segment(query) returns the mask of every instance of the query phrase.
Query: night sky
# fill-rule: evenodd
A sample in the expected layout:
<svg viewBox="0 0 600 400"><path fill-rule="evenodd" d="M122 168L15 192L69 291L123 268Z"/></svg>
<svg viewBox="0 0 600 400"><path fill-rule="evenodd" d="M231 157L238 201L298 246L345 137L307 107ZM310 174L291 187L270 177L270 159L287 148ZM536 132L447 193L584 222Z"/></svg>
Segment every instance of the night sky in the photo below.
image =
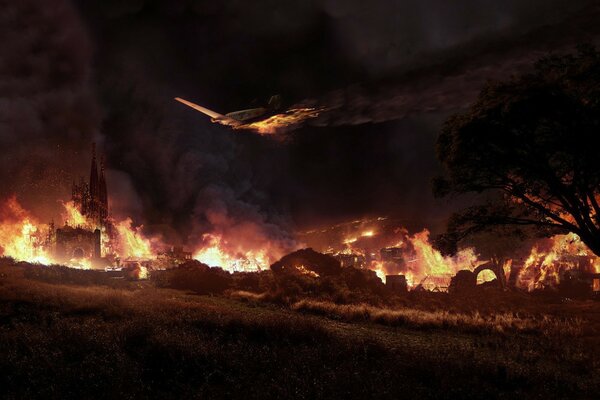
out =
<svg viewBox="0 0 600 400"><path fill-rule="evenodd" d="M185 243L187 239L212 230L243 234L249 224L268 237L288 238L293 231L369 216L394 216L410 229L428 228L438 232L457 203L433 199L430 180L440 172L433 145L445 117L468 106L488 79L505 79L530 67L532 62L549 51L567 51L580 42L597 42L600 37L600 4L591 0L426 0L366 1L360 0L250 1L159 0L0 1L0 145L2 149L0 196L16 195L43 219L54 215L57 199L69 199L71 180L87 173L91 142L95 140L107 155L108 183L114 215L129 215L151 233L161 233L172 241ZM208 118L172 100L177 95L223 113L264 104L272 94L281 94L286 106L305 102L329 108L318 118L276 139L212 124Z"/></svg>

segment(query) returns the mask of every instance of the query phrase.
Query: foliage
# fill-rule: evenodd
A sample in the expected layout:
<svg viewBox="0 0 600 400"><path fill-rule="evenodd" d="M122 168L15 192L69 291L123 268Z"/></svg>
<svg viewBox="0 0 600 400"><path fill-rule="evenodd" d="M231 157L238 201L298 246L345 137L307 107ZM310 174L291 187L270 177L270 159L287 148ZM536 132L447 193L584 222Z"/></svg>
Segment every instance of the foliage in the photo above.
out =
<svg viewBox="0 0 600 400"><path fill-rule="evenodd" d="M97 270L85 270L70 268L65 266L55 265L47 266L22 263L27 266L24 270L24 275L26 278L50 283L86 285L104 285L111 286L116 283L108 274L103 271Z"/></svg>
<svg viewBox="0 0 600 400"><path fill-rule="evenodd" d="M390 326L400 326L415 329L446 329L471 333L494 332L499 333L514 332L543 335L575 336L581 333L581 321L577 319L566 320L558 318L548 317L537 319L531 316L517 315L513 313L497 313L489 315L484 315L477 312L471 314L450 312L444 310L428 311L412 308L388 308L376 307L366 304L339 305L329 302L309 300L302 300L292 305L292 309L349 321L369 321Z"/></svg>
<svg viewBox="0 0 600 400"><path fill-rule="evenodd" d="M353 268L342 268L338 260L328 255L322 254L310 249L303 249L287 255L271 266L274 276L274 286L269 294L271 299L285 303L289 303L307 297L328 299L337 303L348 303L362 301L372 302L376 304L381 302L388 295L383 284L373 271Z"/></svg>
<svg viewBox="0 0 600 400"><path fill-rule="evenodd" d="M577 54L542 58L536 65L533 72L502 83L490 83L481 93L477 101L467 112L456 115L447 120L437 142L437 154L447 171L446 176L437 178L434 184L435 193L440 196L465 193L486 193L490 194L484 203L473 206L454 216L450 222L445 238L449 244L454 244L468 235L494 226L532 227L536 233L547 235L559 232L575 232L596 254L600 254L600 168L595 141L600 131L600 53L591 47L581 47Z"/></svg>
<svg viewBox="0 0 600 400"><path fill-rule="evenodd" d="M213 268L197 261L190 261L178 267L162 271L154 271L151 276L153 282L159 287L169 288L192 291L199 294L215 294L222 293L231 287L233 281L231 275L220 268Z"/></svg>

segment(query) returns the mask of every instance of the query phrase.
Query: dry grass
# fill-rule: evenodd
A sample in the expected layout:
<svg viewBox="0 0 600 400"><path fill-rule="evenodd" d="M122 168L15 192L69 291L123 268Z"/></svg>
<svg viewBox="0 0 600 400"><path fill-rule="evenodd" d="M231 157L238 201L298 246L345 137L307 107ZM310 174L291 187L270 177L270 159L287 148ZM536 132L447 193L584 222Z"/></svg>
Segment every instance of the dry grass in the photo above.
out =
<svg viewBox="0 0 600 400"><path fill-rule="evenodd" d="M257 302L266 300L268 297L268 293L257 293L246 291L238 290L240 291L233 291L228 293L228 296L233 299L245 301Z"/></svg>
<svg viewBox="0 0 600 400"><path fill-rule="evenodd" d="M295 303L300 312L249 292L233 292L232 297L191 295L177 290L156 288L149 284L132 283L120 289L102 286L48 283L24 278L23 266L0 265L0 398L130 398L325 399L404 398L408 393L411 398L591 398L600 388L600 362L587 337L543 333L539 323L529 331L512 322L500 321L503 331L490 327L491 313L480 314L481 326L468 319L455 318L453 314L473 316L472 312L411 309L401 316L393 314L401 309L366 306L341 306L320 302ZM570 309L583 309L587 315L600 311L596 303L569 304ZM512 315L515 320L526 319L524 315Z"/></svg>
<svg viewBox="0 0 600 400"><path fill-rule="evenodd" d="M335 303L311 300L302 300L292 305L293 310L306 312L346 321L367 321L390 326L400 326L415 329L444 329L472 333L527 333L532 334L577 336L581 334L583 321L579 318L563 319L546 315L541 317L527 316L519 316L509 313L483 315L477 312L471 314L455 313L442 310L436 311L426 311L417 309L405 308L392 309L375 307L366 304L350 305L339 305Z"/></svg>

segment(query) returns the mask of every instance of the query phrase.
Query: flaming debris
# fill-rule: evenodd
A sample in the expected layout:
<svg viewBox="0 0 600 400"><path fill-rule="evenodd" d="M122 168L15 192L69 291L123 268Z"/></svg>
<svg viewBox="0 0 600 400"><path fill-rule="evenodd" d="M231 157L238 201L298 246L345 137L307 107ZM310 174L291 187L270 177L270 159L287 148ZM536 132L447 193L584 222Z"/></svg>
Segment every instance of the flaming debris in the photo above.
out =
<svg viewBox="0 0 600 400"><path fill-rule="evenodd" d="M334 225L330 227L303 232L300 236L311 245L333 256L340 261L342 267L366 268L374 271L381 280L386 284L386 276L401 274L405 276L408 287L413 288L421 287L430 290L446 290L452 277L461 269L473 269L484 262L478 258L474 249L470 248L462 250L454 257L445 257L430 244L429 231L425 230L412 235L404 228L398 226L398 221L392 221L385 217L378 217Z"/></svg>
<svg viewBox="0 0 600 400"><path fill-rule="evenodd" d="M342 267L349 267L371 269L386 284L386 276L403 274L409 288L442 291L447 291L452 277L462 270L475 272L476 283L482 284L497 279L504 281L512 280L512 285L528 291L550 287L556 287L563 279L569 279L578 274L600 274L600 259L593 254L575 234L559 235L539 242L531 251L530 255L526 260L510 259L502 261L491 260L492 263L499 263L496 272L484 267L490 260L480 259L475 248L462 248L454 257L445 257L431 245L427 229L410 235L406 229L397 227L400 224L385 217L380 217L349 222L301 233L301 238L311 246L333 256L340 261ZM600 275L593 282L600 292ZM503 277L498 277L495 273L502 273Z"/></svg>
<svg viewBox="0 0 600 400"><path fill-rule="evenodd" d="M222 236L210 234L204 234L202 238L205 244L193 254L193 258L210 266L219 267L232 272L249 272L267 269L273 260L269 257L264 249L254 250L245 250L240 248L232 254L225 249L229 247L227 242Z"/></svg>
<svg viewBox="0 0 600 400"><path fill-rule="evenodd" d="M570 274L579 273L595 274L600 273L600 259L589 250L576 234L571 233L564 235L557 235L548 240L544 250L541 245L533 247L528 257L523 264L517 278L517 286L530 291L536 289L542 289L546 287L556 287L564 277L568 278Z"/></svg>

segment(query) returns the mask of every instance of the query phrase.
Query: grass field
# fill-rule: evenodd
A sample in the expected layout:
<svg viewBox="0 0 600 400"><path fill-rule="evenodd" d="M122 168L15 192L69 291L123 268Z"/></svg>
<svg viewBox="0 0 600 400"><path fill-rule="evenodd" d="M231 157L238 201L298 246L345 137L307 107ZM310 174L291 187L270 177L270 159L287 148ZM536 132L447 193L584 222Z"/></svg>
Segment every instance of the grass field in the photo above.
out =
<svg viewBox="0 0 600 400"><path fill-rule="evenodd" d="M600 388L600 303L588 301L562 303L523 297L516 300L480 301L445 297L413 298L398 306L338 305L323 301L309 300L288 305L277 305L243 293L224 296L200 296L170 289L157 289L147 282L120 282L115 285L65 285L26 279L23 267L3 264L0 268L0 398L211 398L388 399L453 398L597 398Z"/></svg>

